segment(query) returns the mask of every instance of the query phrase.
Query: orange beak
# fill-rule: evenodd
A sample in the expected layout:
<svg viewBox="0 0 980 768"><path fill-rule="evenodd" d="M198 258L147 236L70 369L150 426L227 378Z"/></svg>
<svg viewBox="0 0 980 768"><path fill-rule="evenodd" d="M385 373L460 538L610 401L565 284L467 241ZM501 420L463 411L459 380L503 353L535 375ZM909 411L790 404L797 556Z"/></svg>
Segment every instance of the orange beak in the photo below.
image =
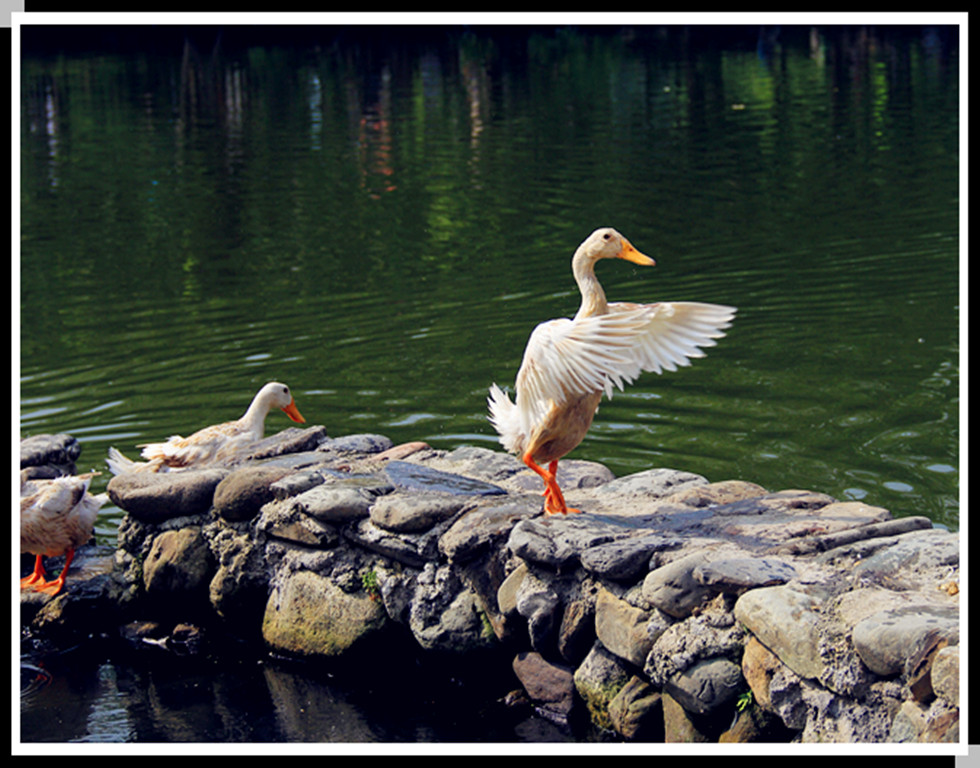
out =
<svg viewBox="0 0 980 768"><path fill-rule="evenodd" d="M641 253L624 238L622 240L623 246L617 257L640 265L649 266L655 265L655 260Z"/></svg>
<svg viewBox="0 0 980 768"><path fill-rule="evenodd" d="M305 419L299 412L294 400L291 400L290 404L282 409L285 414L293 421L299 423L305 423Z"/></svg>

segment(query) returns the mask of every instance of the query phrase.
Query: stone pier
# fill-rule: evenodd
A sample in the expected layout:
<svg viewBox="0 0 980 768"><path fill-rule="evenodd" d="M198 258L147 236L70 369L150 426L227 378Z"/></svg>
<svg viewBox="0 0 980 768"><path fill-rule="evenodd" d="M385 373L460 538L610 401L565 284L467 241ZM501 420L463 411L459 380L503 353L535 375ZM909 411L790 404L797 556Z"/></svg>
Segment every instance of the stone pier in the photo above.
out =
<svg viewBox="0 0 980 768"><path fill-rule="evenodd" d="M254 640L257 653L339 658L396 624L420 649L462 657L495 650L512 656L514 695L551 721L565 725L583 717L615 738L632 741L757 742L959 742L959 537L921 517L894 518L887 509L803 489L767 489L743 480L717 479L661 467L618 478L600 463L561 461L558 481L581 515L544 517L539 477L506 453L471 446L448 451L369 434L332 438L319 426L288 430L266 439L234 465L156 475L120 475L108 482L109 497L125 513L109 565L88 582L72 580L57 598L24 592L21 623L34 636L69 634L80 615L129 632L148 619L169 629L153 642L178 643L211 621ZM35 439L21 464L45 465Z"/></svg>

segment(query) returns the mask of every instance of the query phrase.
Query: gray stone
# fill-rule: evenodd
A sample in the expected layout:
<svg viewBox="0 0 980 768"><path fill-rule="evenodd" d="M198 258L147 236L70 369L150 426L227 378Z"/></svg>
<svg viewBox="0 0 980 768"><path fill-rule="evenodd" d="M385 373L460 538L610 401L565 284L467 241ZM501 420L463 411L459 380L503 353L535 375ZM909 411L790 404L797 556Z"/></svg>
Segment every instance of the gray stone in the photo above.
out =
<svg viewBox="0 0 980 768"><path fill-rule="evenodd" d="M818 611L821 601L814 597L786 586L763 587L747 592L738 599L734 609L735 617L767 647L771 650L786 664L802 677L816 679L823 669L819 649L820 640L818 626L820 618Z"/></svg>
<svg viewBox="0 0 980 768"><path fill-rule="evenodd" d="M861 621L853 628L852 639L857 653L870 670L879 675L890 676L910 671L905 669L907 660L923 656L943 639L953 645L958 644L959 629L958 612L955 606L936 606L926 610L916 605L904 608L895 608L877 613Z"/></svg>
<svg viewBox="0 0 980 768"><path fill-rule="evenodd" d="M290 454L298 454L315 450L319 443L326 438L326 429L321 424L306 428L290 427L275 434L258 441L250 446L248 453L242 456L238 461L255 460L266 460Z"/></svg>
<svg viewBox="0 0 980 768"><path fill-rule="evenodd" d="M465 586L450 567L427 563L416 580L416 590L409 608L409 627L420 646L424 649L460 653L489 648L495 643L495 637L483 622L478 600L474 592Z"/></svg>
<svg viewBox="0 0 980 768"><path fill-rule="evenodd" d="M702 660L686 670L671 677L665 684L665 690L686 710L697 715L706 715L732 701L744 686L742 675L738 665L725 658Z"/></svg>
<svg viewBox="0 0 980 768"><path fill-rule="evenodd" d="M392 448L394 444L388 437L381 435L364 433L332 438L326 438L317 445L316 450L323 453L346 454L377 454Z"/></svg>
<svg viewBox="0 0 980 768"><path fill-rule="evenodd" d="M703 585L694 576L695 569L708 561L705 552L695 552L656 569L647 574L643 582L642 593L644 598L665 613L678 618L686 617L715 594L713 590Z"/></svg>
<svg viewBox="0 0 980 768"><path fill-rule="evenodd" d="M213 504L215 513L226 520L239 521L253 519L263 505L274 499L274 494L270 487L275 482L281 479L288 471L281 468L257 466L248 466L231 472L219 482L214 491Z"/></svg>
<svg viewBox="0 0 980 768"><path fill-rule="evenodd" d="M573 679L575 688L589 711L592 721L601 728L611 729L612 725L608 710L611 703L628 683L632 676L623 661L607 650L601 643L596 642L582 662L574 671Z"/></svg>
<svg viewBox="0 0 980 768"><path fill-rule="evenodd" d="M199 527L188 527L162 533L154 538L152 547L143 565L143 576L146 593L167 600L186 600L187 596L204 596L215 571L215 563Z"/></svg>
<svg viewBox="0 0 980 768"><path fill-rule="evenodd" d="M332 548L340 541L340 534L337 526L319 521L302 511L288 499L281 501L274 501L264 505L256 521L256 531L277 539L315 548Z"/></svg>
<svg viewBox="0 0 980 768"><path fill-rule="evenodd" d="M394 532L418 532L431 529L434 525L448 520L460 511L468 502L466 496L436 492L421 492L411 493L399 491L380 497L374 502L369 511L371 521L379 527Z"/></svg>
<svg viewBox="0 0 980 768"><path fill-rule="evenodd" d="M719 592L740 594L750 589L781 584L793 578L797 573L793 566L783 561L769 558L721 558L696 566L692 574L696 581L706 587Z"/></svg>
<svg viewBox="0 0 980 768"><path fill-rule="evenodd" d="M505 543L514 527L521 521L539 514L540 502L532 498L524 497L507 497L498 501L492 498L463 513L442 536L439 543L439 550L451 561L464 562L474 558Z"/></svg>
<svg viewBox="0 0 980 768"><path fill-rule="evenodd" d="M61 433L57 434L41 434L28 437L20 440L20 469L46 467L51 470L50 474L32 474L31 477L54 476L61 474L75 474L75 464L81 453L81 446L77 439L70 434Z"/></svg>
<svg viewBox="0 0 980 768"><path fill-rule="evenodd" d="M540 517L521 521L513 528L507 546L515 555L530 562L538 563L553 568L560 568L577 560L583 551L629 536L629 529L601 515L585 514L569 514Z"/></svg>
<svg viewBox="0 0 980 768"><path fill-rule="evenodd" d="M271 484L270 489L274 499L279 500L298 495L312 488L325 482L326 477L322 471L314 468L293 471Z"/></svg>
<svg viewBox="0 0 980 768"><path fill-rule="evenodd" d="M707 480L702 476L678 470L657 468L631 474L608 482L595 489L594 494L598 499L614 495L626 498L635 497L650 499L660 499L695 485L708 484Z"/></svg>
<svg viewBox="0 0 980 768"><path fill-rule="evenodd" d="M393 485L399 488L417 491L425 491L472 496L502 495L507 493L504 489L496 485L454 473L441 471L419 464L405 461L391 460L385 466L385 472Z"/></svg>
<svg viewBox="0 0 980 768"><path fill-rule="evenodd" d="M202 514L210 510L216 486L230 473L229 469L211 468L162 473L136 472L114 476L108 483L107 490L110 500L138 520L148 523L159 523L173 518Z"/></svg>
<svg viewBox="0 0 980 768"><path fill-rule="evenodd" d="M656 534L620 538L608 543L588 547L581 551L580 560L586 570L600 577L617 580L632 581L648 571L649 562L654 553L679 546L681 543L680 539L661 536Z"/></svg>
<svg viewBox="0 0 980 768"><path fill-rule="evenodd" d="M339 524L367 518L375 497L371 491L363 488L340 486L333 484L321 484L292 498L292 503L295 508L321 522Z"/></svg>
<svg viewBox="0 0 980 768"><path fill-rule="evenodd" d="M527 572L522 580L516 594L516 606L518 613L527 620L529 637L532 649L548 655L556 644L556 636L561 616L561 602L559 596L549 584L539 578L533 572Z"/></svg>

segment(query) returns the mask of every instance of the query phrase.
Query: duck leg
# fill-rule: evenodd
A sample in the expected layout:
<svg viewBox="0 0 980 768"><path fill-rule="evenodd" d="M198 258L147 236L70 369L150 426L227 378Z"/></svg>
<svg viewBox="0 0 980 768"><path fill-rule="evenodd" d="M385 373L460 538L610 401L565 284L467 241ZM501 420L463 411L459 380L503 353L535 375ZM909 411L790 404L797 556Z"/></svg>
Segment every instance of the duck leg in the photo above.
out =
<svg viewBox="0 0 980 768"><path fill-rule="evenodd" d="M52 581L40 585L35 587L35 591L42 592L54 596L61 590L64 585L67 573L70 565L73 559L74 553L74 549L68 549L66 553L65 563L58 577Z"/></svg>
<svg viewBox="0 0 980 768"><path fill-rule="evenodd" d="M545 515L559 514L580 513L581 510L567 506L560 488L556 480L557 468L557 460L551 462L547 471L539 466L528 451L522 458L523 462L544 479L545 487L543 494L545 498Z"/></svg>
<svg viewBox="0 0 980 768"><path fill-rule="evenodd" d="M29 576L25 577L20 580L21 589L25 589L35 585L42 586L48 583L46 573L43 564L42 555L36 555L34 570Z"/></svg>

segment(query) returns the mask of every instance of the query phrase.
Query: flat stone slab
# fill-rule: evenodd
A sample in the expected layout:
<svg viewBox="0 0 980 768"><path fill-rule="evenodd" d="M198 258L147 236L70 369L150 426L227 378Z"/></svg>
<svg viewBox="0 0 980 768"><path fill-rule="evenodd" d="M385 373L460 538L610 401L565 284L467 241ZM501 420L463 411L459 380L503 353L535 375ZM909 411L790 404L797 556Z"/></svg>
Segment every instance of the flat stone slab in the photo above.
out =
<svg viewBox="0 0 980 768"><path fill-rule="evenodd" d="M384 472L394 486L405 489L453 494L482 496L507 494L504 489L496 485L462 475L435 469L420 464L398 460L391 460L385 466Z"/></svg>

